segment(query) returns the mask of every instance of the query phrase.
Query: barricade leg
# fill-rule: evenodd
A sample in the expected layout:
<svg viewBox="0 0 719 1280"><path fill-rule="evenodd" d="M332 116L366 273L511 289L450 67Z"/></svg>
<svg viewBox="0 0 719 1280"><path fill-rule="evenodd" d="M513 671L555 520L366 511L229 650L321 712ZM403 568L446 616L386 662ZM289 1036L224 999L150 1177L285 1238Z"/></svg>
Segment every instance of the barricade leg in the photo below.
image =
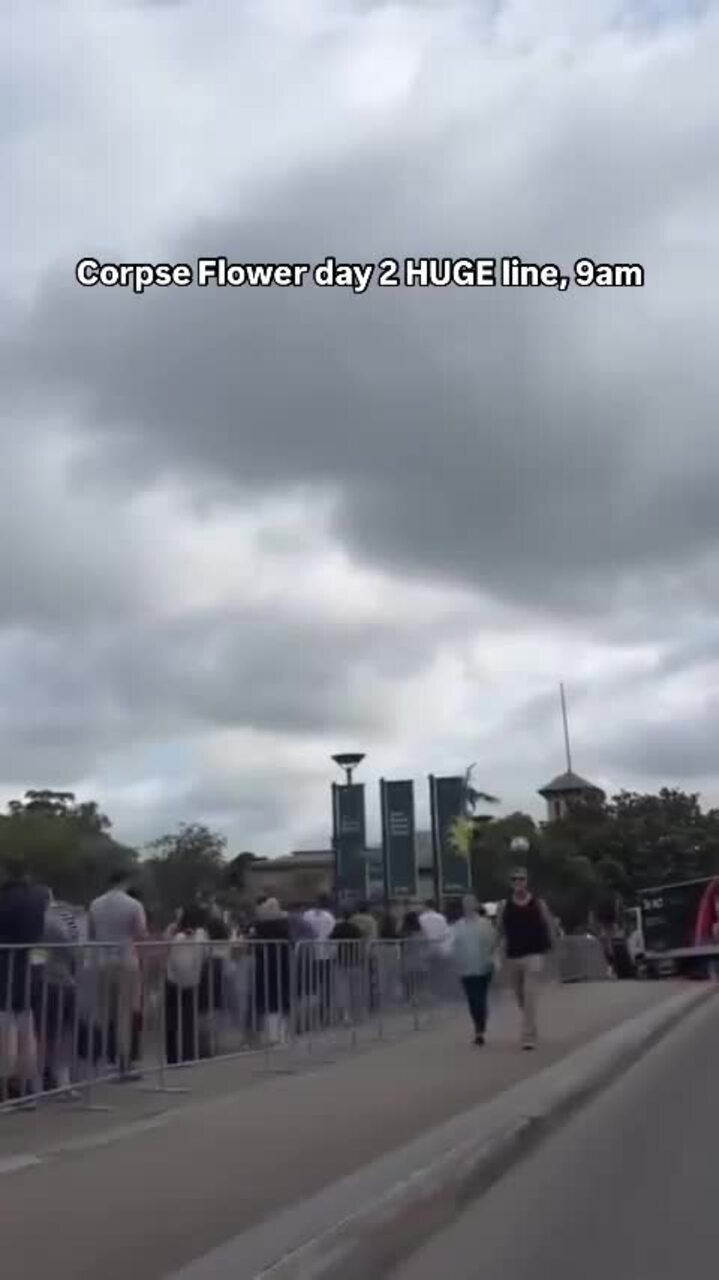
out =
<svg viewBox="0 0 719 1280"><path fill-rule="evenodd" d="M180 1054L179 1050L183 1032L181 1007L179 1003L180 991L166 981L160 993L157 1007L159 1012L158 1043L158 1064L154 1083L143 1086L142 1091L155 1094L172 1095L186 1095L192 1091L187 1087L168 1083L167 1072L171 1065L168 1061L168 1056L174 1059L174 1066L179 1065ZM168 1054L168 1049L173 1043L177 1052Z"/></svg>

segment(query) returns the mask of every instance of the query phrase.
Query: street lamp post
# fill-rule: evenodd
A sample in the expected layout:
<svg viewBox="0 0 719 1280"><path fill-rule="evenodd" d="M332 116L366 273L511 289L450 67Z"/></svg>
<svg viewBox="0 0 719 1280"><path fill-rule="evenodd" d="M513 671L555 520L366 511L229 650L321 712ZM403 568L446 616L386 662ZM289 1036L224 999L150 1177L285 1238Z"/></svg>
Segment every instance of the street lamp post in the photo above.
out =
<svg viewBox="0 0 719 1280"><path fill-rule="evenodd" d="M364 897L366 892L367 866L364 846L366 842L365 836L364 801L363 794L361 800L361 815L352 816L352 811L347 812L347 805L351 803L350 798L354 772L365 758L365 753L357 752L334 753L332 760L345 774L345 784L332 783L332 842L334 855L335 895L338 900L345 889L342 874L344 863L342 855L345 850L345 842L348 834L354 834L349 825L350 821L359 822L356 834L359 838L360 849L359 856L365 859L365 885L361 896ZM350 841L348 851L352 857L358 852Z"/></svg>
<svg viewBox="0 0 719 1280"><path fill-rule="evenodd" d="M352 785L354 771L362 762L366 758L364 753L354 752L356 753L339 753L332 756L332 760L344 771L345 775L346 785Z"/></svg>
<svg viewBox="0 0 719 1280"><path fill-rule="evenodd" d="M514 857L526 857L530 850L530 842L525 836L517 836L512 839L510 843L510 851Z"/></svg>

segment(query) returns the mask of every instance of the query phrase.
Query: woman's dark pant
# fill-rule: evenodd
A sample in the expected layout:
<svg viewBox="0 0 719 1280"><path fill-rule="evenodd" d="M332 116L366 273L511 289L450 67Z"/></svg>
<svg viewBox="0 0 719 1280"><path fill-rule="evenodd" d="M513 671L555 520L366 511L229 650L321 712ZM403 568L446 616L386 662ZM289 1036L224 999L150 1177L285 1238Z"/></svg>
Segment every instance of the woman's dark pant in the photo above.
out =
<svg viewBox="0 0 719 1280"><path fill-rule="evenodd" d="M198 1028L198 993L196 988L181 988L168 981L165 987L165 1039L166 1061L169 1065L192 1061L200 1056Z"/></svg>
<svg viewBox="0 0 719 1280"><path fill-rule="evenodd" d="M487 1001L491 974L462 976L462 982L470 1014L477 1035L483 1035L486 1029L487 1019Z"/></svg>

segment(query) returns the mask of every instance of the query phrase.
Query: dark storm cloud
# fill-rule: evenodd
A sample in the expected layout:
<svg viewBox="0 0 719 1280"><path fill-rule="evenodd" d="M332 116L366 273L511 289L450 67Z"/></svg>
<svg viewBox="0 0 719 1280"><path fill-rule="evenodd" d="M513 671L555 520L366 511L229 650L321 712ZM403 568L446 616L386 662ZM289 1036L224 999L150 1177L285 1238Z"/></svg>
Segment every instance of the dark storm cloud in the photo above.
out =
<svg viewBox="0 0 719 1280"><path fill-rule="evenodd" d="M261 5L153 2L95 13L89 3L53 25L15 16L23 129L4 152L17 198L1 292L35 302L8 304L0 324L0 371L10 441L0 519L0 691L3 782L101 780L138 833L210 816L282 848L312 787L296 762L323 735L356 740L421 772L415 740L422 728L434 768L462 753L475 730L491 791L520 798L562 765L562 740L553 661L568 684L578 769L592 776L708 767L708 725L690 711L714 642L717 607L717 299L709 278L719 206L719 112L717 23L685 30L618 32L614 5L464 3ZM336 291L167 290L141 298L73 284L74 258L96 252L106 257L315 261L329 255L368 262L390 255L519 255L569 266L577 256L645 263L647 288L631 291L372 290L360 298ZM478 588L492 627L501 615L488 596L518 604L497 628L527 650L490 665L497 708L537 689L543 672L551 686L491 733L482 718L486 674L465 655L463 641L494 644L473 605L438 625L404 602L403 577ZM254 516L263 498L294 493L313 534L279 569L272 549L246 529L236 581L213 519L219 507ZM312 616L315 580L349 599L369 561L398 575L363 603L376 625L356 626ZM285 582L303 612L235 607L252 562ZM658 728L648 712L652 683L686 679L687 718ZM320 557L316 503L333 511L328 556L343 542L351 553L347 579L309 569ZM224 773L208 745L234 737L227 729L267 734L282 787L238 734ZM406 707L404 676L426 674L426 701ZM180 505L138 502L144 489L184 495ZM232 601L200 614L192 601L221 598L224 582ZM82 54L58 55L66 22ZM291 574L308 564L307 591L292 592ZM78 448L56 459L52 434ZM42 280L36 269L64 257Z"/></svg>
<svg viewBox="0 0 719 1280"><path fill-rule="evenodd" d="M384 726L388 711L387 686L420 673L443 631L438 626L416 629L410 620L382 625L324 625L321 630L311 619L299 619L280 610L217 611L170 621L103 628L89 627L72 635L22 633L4 644L0 662L4 751L0 752L0 777L21 778L30 758L55 772L58 759L64 759L65 774L92 769L94 752L121 752L129 742L167 738L236 726L300 736L329 730L370 733Z"/></svg>
<svg viewBox="0 0 719 1280"><path fill-rule="evenodd" d="M642 721L623 723L620 735L602 745L604 757L617 776L629 774L645 778L655 787L676 783L691 788L707 782L715 789L719 766L719 736L716 731L719 720L719 695L712 691L700 711L689 706L664 717L648 717Z"/></svg>
<svg viewBox="0 0 719 1280"><path fill-rule="evenodd" d="M717 544L713 479L719 458L713 411L719 384L711 350L717 303L689 262L682 281L685 316L681 330L664 316L664 301L676 291L678 263L666 254L656 206L683 209L701 195L707 214L718 184L698 188L698 152L719 138L708 111L676 157L687 183L679 197L676 176L650 166L660 147L640 112L633 137L609 147L606 123L582 100L582 127L596 148L592 166L581 158L577 124L552 117L554 132L527 151L530 170L493 169L494 197L486 207L481 144L474 167L467 168L472 111L420 139L404 135L305 175L288 177L242 214L207 221L172 246L175 261L220 253L236 260L317 261L327 255L370 262L389 254L523 254L570 263L580 254L645 260L649 274L644 291L373 290L360 298L335 290L169 290L139 299L113 290L82 290L66 279L50 281L28 323L4 348L5 371L37 396L60 397L107 448L106 465L126 466L134 481L168 471L219 476L253 493L305 482L339 495L338 528L365 557L427 578L454 576L511 597L572 611L605 604L607 588L627 573L647 572ZM678 84L676 111L691 111L691 88ZM601 194L612 183L611 223ZM642 168L628 191L629 164Z"/></svg>

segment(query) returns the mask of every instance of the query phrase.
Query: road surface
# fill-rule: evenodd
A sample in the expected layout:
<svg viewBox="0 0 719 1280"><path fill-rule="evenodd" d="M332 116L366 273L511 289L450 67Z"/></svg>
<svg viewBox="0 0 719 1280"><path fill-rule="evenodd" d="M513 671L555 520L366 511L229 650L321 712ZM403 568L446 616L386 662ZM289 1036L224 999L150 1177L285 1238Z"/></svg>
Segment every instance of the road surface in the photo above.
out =
<svg viewBox="0 0 719 1280"><path fill-rule="evenodd" d="M457 1280L608 1280L673 1280L719 1273L719 1008L714 1001L691 1017L607 1092L480 1199L451 1229L437 1236L393 1274L392 1280L435 1280L442 1275Z"/></svg>
<svg viewBox="0 0 719 1280"><path fill-rule="evenodd" d="M372 1161L541 1070L608 1029L663 1002L685 984L602 982L548 987L543 1000L541 1045L536 1055L520 1052L518 1010L502 995L493 1009L488 1046L480 1052L473 1046L466 1014L436 1020L430 1029L288 1075L281 1074L247 1085L247 1063L214 1063L199 1069L203 1080L217 1070L223 1094L215 1099L202 1088L186 1097L153 1097L130 1085L114 1089L117 1111L106 1115L48 1106L34 1115L0 1116L0 1278L15 1280L158 1280L257 1224L314 1195ZM30 1165L2 1174L3 1162L30 1157ZM195 1070L172 1074L172 1083L193 1084ZM243 1087L228 1093L233 1069Z"/></svg>

